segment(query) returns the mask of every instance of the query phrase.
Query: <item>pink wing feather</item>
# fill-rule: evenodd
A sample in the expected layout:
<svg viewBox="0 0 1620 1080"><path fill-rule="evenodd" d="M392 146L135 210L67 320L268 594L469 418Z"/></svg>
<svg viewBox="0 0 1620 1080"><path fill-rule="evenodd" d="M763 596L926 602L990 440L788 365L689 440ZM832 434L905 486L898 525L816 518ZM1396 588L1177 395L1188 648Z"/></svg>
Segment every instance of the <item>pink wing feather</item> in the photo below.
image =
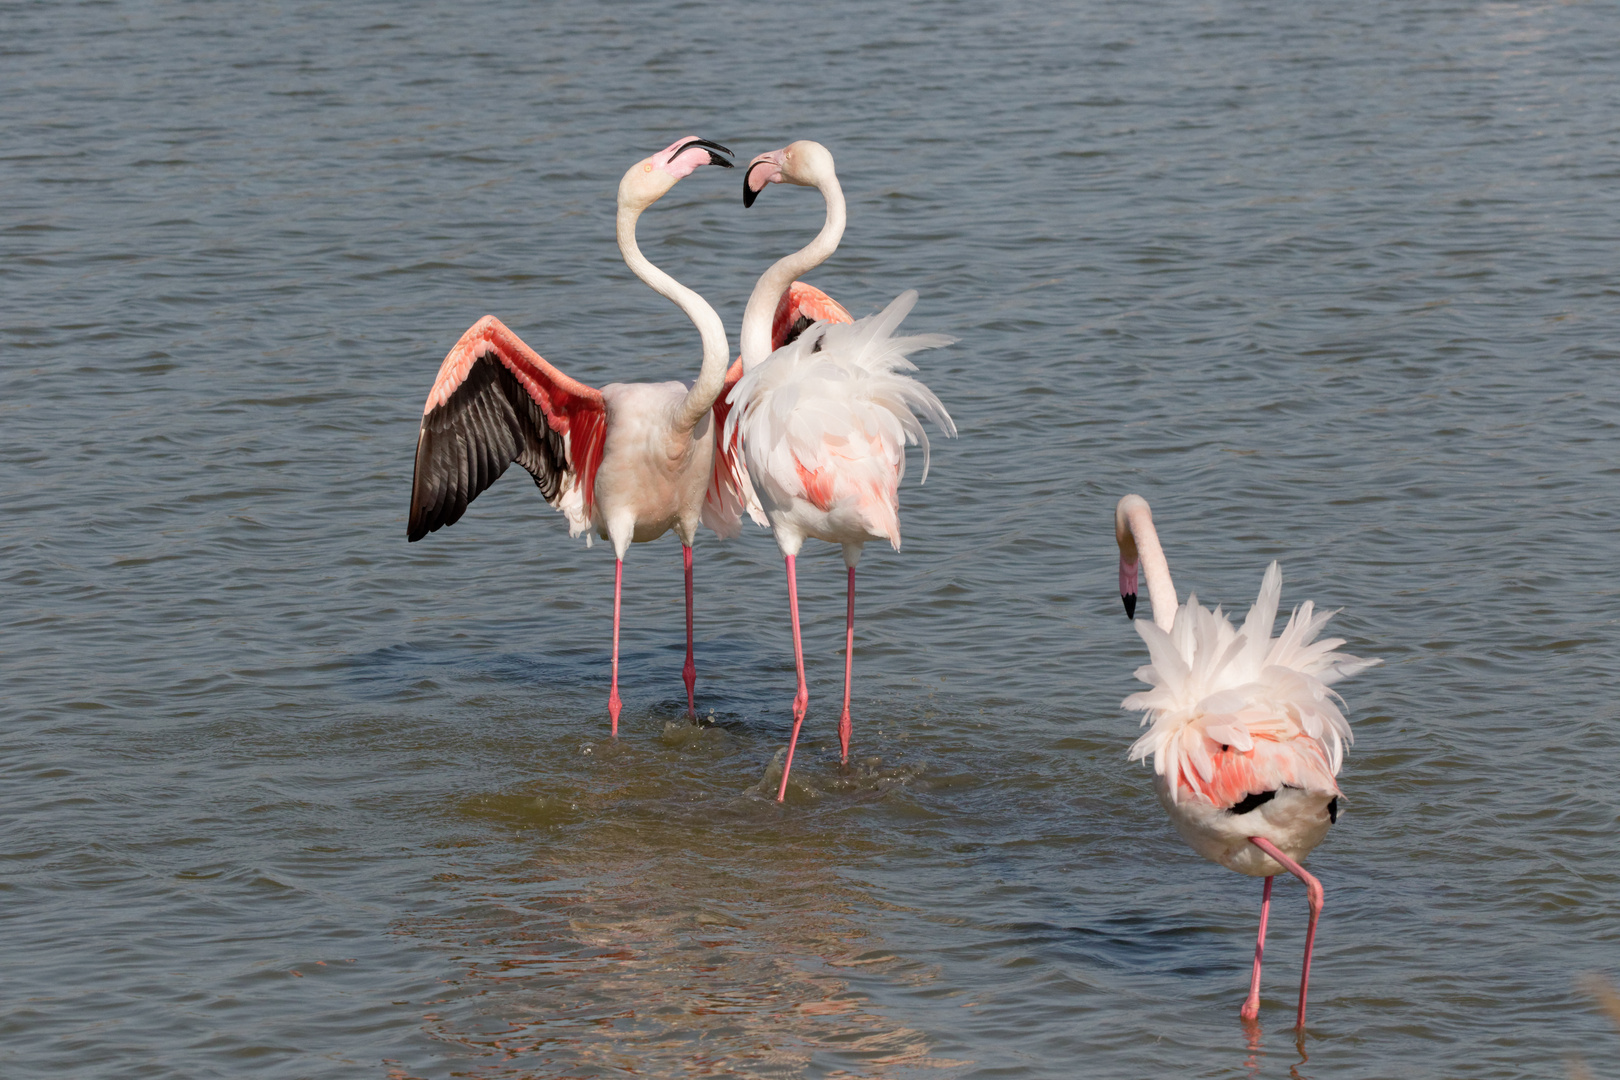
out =
<svg viewBox="0 0 1620 1080"><path fill-rule="evenodd" d="M408 532L410 541L458 521L474 498L493 483L514 460L530 472L546 501L566 513L574 536L590 525L596 476L607 428L602 393L556 370L494 316L484 316L467 331L446 356L424 407L416 457Z"/></svg>

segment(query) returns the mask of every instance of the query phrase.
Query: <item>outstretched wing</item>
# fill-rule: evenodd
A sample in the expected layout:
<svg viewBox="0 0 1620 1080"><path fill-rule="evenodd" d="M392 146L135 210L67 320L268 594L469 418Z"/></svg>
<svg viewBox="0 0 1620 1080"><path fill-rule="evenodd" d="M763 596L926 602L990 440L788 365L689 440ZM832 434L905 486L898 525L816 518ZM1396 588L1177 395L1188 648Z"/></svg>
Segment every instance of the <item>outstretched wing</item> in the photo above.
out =
<svg viewBox="0 0 1620 1080"><path fill-rule="evenodd" d="M460 519L470 502L491 485L513 461L523 466L533 477L545 500L568 517L572 536L590 527L595 473L600 462L607 424L602 393L557 371L495 317L486 315L465 332L446 357L425 403L417 448L407 536L411 542Z"/></svg>
<svg viewBox="0 0 1620 1080"><path fill-rule="evenodd" d="M740 356L728 370L724 386L713 407L716 443L713 472L705 504L705 522L723 536L734 536L741 509L746 508L754 520L763 527L768 524L754 492L740 453L740 430L728 442L723 435L731 408L728 398L743 374ZM771 347L774 351L795 340L814 322L849 323L854 321L847 310L818 288L795 280L783 295L773 318Z"/></svg>

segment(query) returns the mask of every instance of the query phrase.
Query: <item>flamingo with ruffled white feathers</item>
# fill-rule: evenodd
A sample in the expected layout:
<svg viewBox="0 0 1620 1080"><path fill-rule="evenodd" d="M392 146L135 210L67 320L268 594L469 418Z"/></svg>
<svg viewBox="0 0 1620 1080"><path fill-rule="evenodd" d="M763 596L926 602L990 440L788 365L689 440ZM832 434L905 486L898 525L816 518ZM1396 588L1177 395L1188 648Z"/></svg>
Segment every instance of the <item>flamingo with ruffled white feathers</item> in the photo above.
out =
<svg viewBox="0 0 1620 1080"><path fill-rule="evenodd" d="M905 373L917 370L907 355L953 341L941 335L897 336L897 328L918 299L915 291L904 292L881 313L851 323L837 304L785 346L771 340L773 320L796 278L826 260L836 250L846 224L846 207L831 153L819 143L803 140L753 158L744 175L744 203L748 207L769 183L786 183L820 189L828 209L823 227L809 245L777 261L760 276L744 312L741 335L742 377L726 397L731 407L721 439L729 453L741 443L735 470L739 489L754 520L769 525L785 560L797 679L793 727L777 798L784 801L796 743L808 706L796 580L796 558L807 537L841 545L847 569L846 660L843 707L838 726L842 760L847 762L851 729L849 705L852 679L855 571L865 542L887 539L897 552L901 546L898 493L908 445L921 445L926 480L929 444L918 413L954 437L955 425L935 393Z"/></svg>
<svg viewBox="0 0 1620 1080"><path fill-rule="evenodd" d="M673 529L682 543L685 578L687 650L683 673L690 715L695 718L693 632L693 544L701 521L723 536L737 534L738 514L723 509L737 500L709 491L721 479L714 468L715 420L712 408L726 384L728 345L721 319L703 298L651 263L639 250L635 236L637 218L681 179L707 164L731 167L725 146L688 136L630 167L619 184L616 235L625 262L642 281L677 305L694 322L702 342L701 369L695 383L612 383L596 389L574 380L551 365L494 316L484 316L467 331L445 357L424 408L417 450L407 536L413 542L460 519L471 502L515 461L529 471L547 502L566 516L571 537L593 532L613 545L615 556L612 668L609 708L614 738L622 705L618 689L620 614L624 559L629 544L651 542Z"/></svg>
<svg viewBox="0 0 1620 1080"><path fill-rule="evenodd" d="M1128 618L1134 616L1140 570L1145 572L1154 619L1134 621L1153 661L1134 673L1151 688L1125 698L1123 708L1142 711L1148 729L1130 749L1129 760L1153 759L1156 793L1180 835L1203 857L1240 873L1265 878L1250 992L1239 1014L1252 1022L1258 1015L1261 966L1274 875L1287 871L1306 885L1309 917L1295 1026L1303 1030L1314 940L1324 897L1320 882L1300 865L1337 820L1340 791L1336 778L1352 734L1332 685L1380 662L1339 652L1343 639L1314 640L1335 612L1316 613L1310 600L1294 610L1280 635L1271 637L1281 592L1281 572L1275 560L1266 571L1257 600L1239 629L1219 609L1205 609L1192 595L1180 606L1147 501L1135 494L1120 499L1115 514L1120 592Z"/></svg>

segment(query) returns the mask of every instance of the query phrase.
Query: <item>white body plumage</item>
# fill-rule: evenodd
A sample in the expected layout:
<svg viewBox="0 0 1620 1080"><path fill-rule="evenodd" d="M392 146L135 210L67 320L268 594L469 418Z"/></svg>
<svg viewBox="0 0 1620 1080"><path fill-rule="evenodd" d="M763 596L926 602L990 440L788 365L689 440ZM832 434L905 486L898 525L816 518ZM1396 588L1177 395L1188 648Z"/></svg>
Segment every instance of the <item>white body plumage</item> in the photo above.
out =
<svg viewBox="0 0 1620 1080"><path fill-rule="evenodd" d="M1288 787L1280 788L1272 799L1245 813L1235 813L1229 808L1218 808L1207 802L1190 799L1173 802L1164 776L1156 777L1155 792L1180 836L1202 857L1245 875L1268 877L1284 872L1284 868L1249 841L1257 836L1270 841L1295 860L1301 860L1324 839L1335 815L1327 809L1335 797Z"/></svg>
<svg viewBox="0 0 1620 1080"><path fill-rule="evenodd" d="M711 413L705 413L690 431L681 431L674 423L690 390L685 382L605 384L601 390L609 422L596 481L592 523L598 536L613 543L620 558L629 542L648 543L673 528L684 545L691 546L704 513L714 454ZM736 535L737 523L733 520L728 531L723 522L710 523L721 536Z"/></svg>
<svg viewBox="0 0 1620 1080"><path fill-rule="evenodd" d="M1309 600L1294 611L1280 636L1270 636L1280 600L1281 571L1273 561L1240 631L1220 611L1203 608L1193 595L1177 609L1169 632L1145 619L1134 623L1153 660L1135 674L1151 687L1124 699L1123 707L1143 711L1148 729L1130 749L1132 761L1153 757L1157 793L1178 831L1199 854L1241 873L1271 877L1284 869L1248 840L1258 835L1299 861L1326 836L1340 792L1335 778L1352 734L1329 686L1379 662L1338 652L1342 639L1314 640L1334 612L1315 613Z"/></svg>
<svg viewBox="0 0 1620 1080"><path fill-rule="evenodd" d="M815 323L796 340L749 367L728 398L732 405L723 438L728 444L739 429L747 474L737 477L756 522L769 524L784 555L797 555L806 536L843 545L847 564L854 566L865 541L886 539L899 550L898 485L904 473L906 445L922 446L924 480L928 465L928 440L917 413L932 420L948 435L955 436L955 426L938 397L922 383L902 373L917 370L907 357L911 352L950 344L953 339L937 334L897 337L894 332L918 299L914 291L904 292L882 312L849 324Z"/></svg>

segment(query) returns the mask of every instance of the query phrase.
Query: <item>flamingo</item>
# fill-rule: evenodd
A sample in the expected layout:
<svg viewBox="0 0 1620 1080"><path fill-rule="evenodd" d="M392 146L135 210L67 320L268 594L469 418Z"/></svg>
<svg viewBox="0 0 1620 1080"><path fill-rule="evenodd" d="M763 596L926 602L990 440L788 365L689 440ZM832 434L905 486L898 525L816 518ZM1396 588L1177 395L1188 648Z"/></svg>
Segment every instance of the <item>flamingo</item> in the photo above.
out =
<svg viewBox="0 0 1620 1080"><path fill-rule="evenodd" d="M819 188L828 207L824 226L808 246L775 262L758 280L745 309L741 334L742 376L726 398L730 408L722 435L723 446L734 453L739 441L743 468L736 469L737 485L755 522L769 525L785 560L797 677L793 728L777 798L784 801L795 746L808 706L796 584L796 558L807 536L841 545L847 569L846 660L843 707L838 726L842 761L848 763L856 569L865 542L884 539L900 550L898 486L904 472L906 445L921 444L927 478L928 439L913 409L934 421L948 436L955 436L954 424L937 396L920 382L898 372L916 370L907 354L953 342L940 334L897 338L893 333L918 299L915 291L904 292L881 313L852 323L843 308L816 310L806 305L803 317L820 320L805 326L794 340L772 350L773 316L794 279L827 259L837 247L846 223L845 204L830 151L817 142L802 140L754 158L745 173L744 202L748 207L769 182Z"/></svg>
<svg viewBox="0 0 1620 1080"><path fill-rule="evenodd" d="M424 407L417 449L407 536L411 542L460 519L469 504L515 461L530 472L544 499L566 516L571 537L592 531L613 545L615 556L612 675L609 704L614 739L622 706L617 686L623 561L630 542L651 542L673 528L682 542L685 577L687 652L683 671L690 716L695 720L693 634L693 545L700 520L722 536L736 535L740 515L725 519L723 493L712 493L714 438L712 407L724 385L729 350L721 319L704 299L652 264L640 251L634 234L639 216L683 178L705 164L733 167L720 143L689 136L631 166L618 186L617 240L626 263L641 280L679 306L700 331L703 363L695 383L616 383L593 389L553 367L494 316L486 315L465 332L443 361Z"/></svg>
<svg viewBox="0 0 1620 1080"><path fill-rule="evenodd" d="M1240 1015L1249 1022L1258 1017L1261 965L1274 875L1287 871L1307 887L1309 918L1295 1027L1303 1033L1312 951L1324 894L1320 882L1299 864L1337 821L1340 790L1335 779L1353 734L1329 687L1380 662L1336 651L1344 639L1313 640L1335 612L1314 613L1311 600L1296 608L1278 638L1270 636L1280 600L1281 572L1275 560L1267 567L1257 600L1237 631L1219 609L1202 608L1194 594L1180 607L1146 499L1131 493L1118 502L1115 515L1121 597L1128 617L1134 617L1139 570L1145 570L1154 619L1134 621L1153 662L1134 674L1152 688L1126 697L1123 708L1143 711L1147 730L1130 749L1129 760L1154 759L1157 795L1180 835L1202 856L1240 873L1265 878L1251 986Z"/></svg>

